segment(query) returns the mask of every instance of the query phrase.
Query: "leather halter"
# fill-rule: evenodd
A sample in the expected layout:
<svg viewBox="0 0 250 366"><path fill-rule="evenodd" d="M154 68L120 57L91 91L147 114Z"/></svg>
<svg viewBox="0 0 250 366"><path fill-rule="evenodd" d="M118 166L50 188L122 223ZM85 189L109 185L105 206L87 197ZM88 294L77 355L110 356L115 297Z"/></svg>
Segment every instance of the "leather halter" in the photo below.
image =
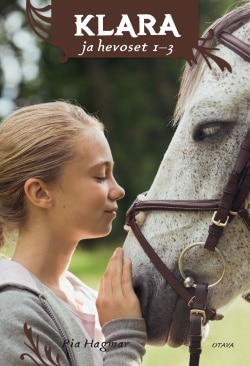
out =
<svg viewBox="0 0 250 366"><path fill-rule="evenodd" d="M151 246L145 237L136 221L136 216L139 212L158 211L213 211L212 223L209 229L208 236L204 247L210 251L214 251L222 234L224 229L227 225L236 215L239 215L250 231L250 217L245 204L250 188L250 127L242 144L232 172L226 185L220 200L149 200L141 201L137 199L129 209L126 215L126 224L130 226L136 238L151 261L163 277L178 295L185 300L191 309L190 314L190 366L198 366L201 349L201 341L202 337L201 332L202 324L204 324L209 320L218 320L222 317L217 315L215 310L207 308L206 304L208 284L198 283L194 292L194 287L188 289L174 276ZM250 63L250 47L228 32L223 31L216 36L217 40Z"/></svg>
<svg viewBox="0 0 250 366"><path fill-rule="evenodd" d="M250 62L250 48L248 44L240 40L232 34L228 32L224 31L223 31L214 37L222 44L236 53L240 56L246 61Z"/></svg>

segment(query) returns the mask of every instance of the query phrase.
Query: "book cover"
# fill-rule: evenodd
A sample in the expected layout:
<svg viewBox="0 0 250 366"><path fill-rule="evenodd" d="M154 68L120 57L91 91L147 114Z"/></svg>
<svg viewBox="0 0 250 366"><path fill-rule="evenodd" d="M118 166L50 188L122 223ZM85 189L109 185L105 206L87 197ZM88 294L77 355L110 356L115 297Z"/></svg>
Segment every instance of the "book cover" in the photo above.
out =
<svg viewBox="0 0 250 366"><path fill-rule="evenodd" d="M209 42L216 36L214 30L210 27L213 22L237 7L250 2L236 3L230 0L145 0L126 1L98 0L11 0L1 0L0 9L0 120L19 107L55 100L66 100L80 105L103 121L116 165L115 175L119 183L125 188L126 196L119 204L119 212L109 238L89 241L84 246L87 257L92 247L90 259L95 267L95 252L100 244L112 248L116 245L122 245L126 237L123 227L127 210L139 193L149 191L149 199L163 199L188 200L201 199L216 199L207 195L208 189L224 178L218 167L212 181L201 183L199 193L191 187L189 196L182 196L180 187L195 186L190 178L196 177L196 153L205 154L208 165L203 165L204 177L199 179L207 179L206 171L212 159L217 164L223 161L234 163L231 156L218 156L215 146L229 145L226 139L230 134L237 135L232 125L237 122L246 129L249 118L249 74L243 71L249 69L249 26L245 34L243 51L227 45L227 40ZM226 291L221 295L231 300L219 311L225 318L217 322L210 322L210 331L202 345L200 366L217 365L235 366L247 364L250 354L248 346L249 304L238 295L231 297ZM186 107L182 105L178 116L190 112L193 119L188 126L179 128L183 141L176 143L178 153L174 151L174 143L170 148L170 166L176 167L166 175L175 179L176 187L165 181L159 187L164 197L157 191L157 184L152 185L164 155L178 128L178 123L173 124L173 116L177 102L184 65L192 66L193 73L188 80L190 85L201 62L205 71L209 69L214 83L210 85L202 74L197 82L206 85L199 89L206 97L194 96L198 102L193 104L192 96L195 92L187 86ZM224 286L230 291L230 286L247 290L247 275L250 271L248 262L249 250L241 242L242 226L234 241L235 248L226 253L225 267L230 275ZM189 353L187 346L176 347L148 345L142 364L146 366L174 364L179 366L188 365ZM237 91L226 83L219 97L222 104L227 102L229 107L220 119L212 100L222 81L230 73L231 83L243 87ZM168 243L174 223L170 223L165 238L165 249L159 244L160 250L168 258ZM199 233L199 224L192 216L183 227ZM198 141L192 157L185 148L189 146L188 139ZM107 261L97 269L94 280L96 288ZM249 14L232 32L229 24L225 31L231 33L250 22ZM201 120L197 120L205 98L208 104ZM82 267L78 276L83 280L90 275ZM242 263L242 274L238 267L234 269L234 260ZM227 49L225 53L215 52L223 44ZM200 235L203 243L206 232L203 224ZM182 160L180 171L177 175L178 158ZM210 268L205 258L205 263L197 261L202 266ZM212 141L221 135L221 143ZM70 344L73 349L77 342L72 340ZM241 63L244 59L244 67L239 71ZM173 192L173 197L168 197L168 192ZM133 253L128 243L128 253ZM188 102L193 105L191 113ZM180 155L180 145L184 149ZM0 339L6 336L1 332ZM231 148L224 148L229 153ZM206 28L207 34L202 36ZM239 82L239 78L246 80ZM180 237L185 238L183 232Z"/></svg>

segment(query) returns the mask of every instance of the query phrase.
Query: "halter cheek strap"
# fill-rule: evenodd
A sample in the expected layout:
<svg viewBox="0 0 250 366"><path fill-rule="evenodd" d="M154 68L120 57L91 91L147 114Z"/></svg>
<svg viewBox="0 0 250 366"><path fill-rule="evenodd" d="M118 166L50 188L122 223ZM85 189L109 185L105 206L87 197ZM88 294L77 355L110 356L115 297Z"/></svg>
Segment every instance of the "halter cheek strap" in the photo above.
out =
<svg viewBox="0 0 250 366"><path fill-rule="evenodd" d="M247 205L245 204L250 188L250 129L249 129L244 141L241 145L239 153L235 164L218 206L218 208L215 212L212 219L212 224L209 228L209 233L205 244L205 248L211 251L213 251L217 245L220 238L223 233L224 229L232 218L238 214L250 230L250 216L247 210Z"/></svg>
<svg viewBox="0 0 250 366"><path fill-rule="evenodd" d="M206 318L205 314L207 297L208 288L207 284L199 283L196 288L194 301L193 305L194 309L190 313L190 336L189 343L190 361L189 366L198 366L200 358L201 351L202 331L202 325L206 322Z"/></svg>
<svg viewBox="0 0 250 366"><path fill-rule="evenodd" d="M223 31L217 35L216 34L216 38L219 42L227 47L247 61L250 62L250 48L248 44L240 40L232 34L228 32L224 31Z"/></svg>

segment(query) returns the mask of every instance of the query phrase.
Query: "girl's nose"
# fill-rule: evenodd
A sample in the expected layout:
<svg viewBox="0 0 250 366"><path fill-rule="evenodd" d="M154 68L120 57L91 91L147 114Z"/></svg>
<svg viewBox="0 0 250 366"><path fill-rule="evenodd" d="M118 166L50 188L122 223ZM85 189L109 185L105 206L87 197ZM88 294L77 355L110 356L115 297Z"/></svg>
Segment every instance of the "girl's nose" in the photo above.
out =
<svg viewBox="0 0 250 366"><path fill-rule="evenodd" d="M121 186L117 184L119 192L119 198L117 199L122 199L125 195L125 191Z"/></svg>
<svg viewBox="0 0 250 366"><path fill-rule="evenodd" d="M110 190L110 198L113 200L117 200L122 199L125 195L125 191L115 180L114 178L114 185Z"/></svg>

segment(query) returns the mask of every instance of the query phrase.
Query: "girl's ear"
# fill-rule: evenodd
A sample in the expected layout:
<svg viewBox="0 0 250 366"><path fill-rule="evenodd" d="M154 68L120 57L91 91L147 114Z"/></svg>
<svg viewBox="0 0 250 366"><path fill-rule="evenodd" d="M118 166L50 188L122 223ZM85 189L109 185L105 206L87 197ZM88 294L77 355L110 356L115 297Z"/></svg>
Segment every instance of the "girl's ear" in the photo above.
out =
<svg viewBox="0 0 250 366"><path fill-rule="evenodd" d="M35 178L30 178L25 182L24 187L24 191L26 195L27 199L35 205L35 206L43 208L50 208L52 204L52 198L49 191L46 183L39 179Z"/></svg>

